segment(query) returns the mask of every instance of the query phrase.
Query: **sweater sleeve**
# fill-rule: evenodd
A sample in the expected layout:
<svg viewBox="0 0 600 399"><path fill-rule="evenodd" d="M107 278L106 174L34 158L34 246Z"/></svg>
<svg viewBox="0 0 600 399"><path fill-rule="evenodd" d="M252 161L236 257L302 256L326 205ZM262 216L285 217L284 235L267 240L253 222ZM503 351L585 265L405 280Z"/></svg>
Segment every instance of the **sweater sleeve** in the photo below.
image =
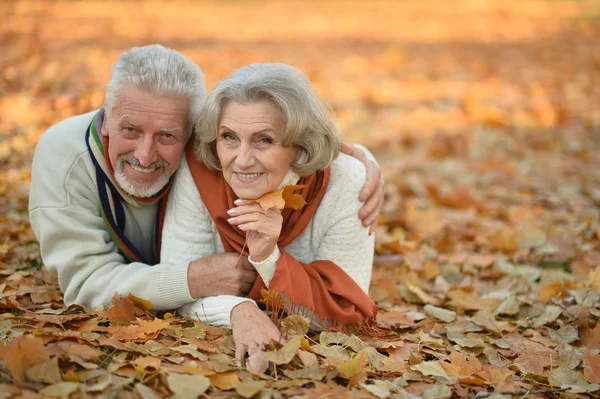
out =
<svg viewBox="0 0 600 399"><path fill-rule="evenodd" d="M219 238L209 213L202 201L184 156L182 160L170 193L162 232L161 261L167 263L183 263L188 264L193 261L218 252L216 242ZM177 310L180 315L190 317L207 323L230 328L230 315L233 308L240 303L253 300L246 298L227 295L199 298L181 307Z"/></svg>
<svg viewBox="0 0 600 399"><path fill-rule="evenodd" d="M358 200L358 193L366 178L364 166L358 161L342 153L331 166L331 176L329 186L309 229L306 233L312 235L311 240L317 249L311 259L298 259L292 255L293 243L288 251L281 249L281 255L276 261L275 271L268 283L268 290L284 294L286 310L291 313L300 313L313 320L313 328L324 321L345 324L350 320L355 323L374 316L375 305L367 296L370 281L374 247L374 238L368 234L368 229L363 227L358 217L361 204ZM251 295L258 295L259 291L256 284Z"/></svg>
<svg viewBox="0 0 600 399"><path fill-rule="evenodd" d="M187 286L187 265L181 263L150 265L136 262L128 263L111 240L99 211L99 202L93 165L86 150L71 151L70 144L45 134L39 142L34 155L29 208L31 225L38 240L43 261L48 270L56 274L67 305L77 303L92 307L110 304L114 293L124 296L130 293L151 302L156 310L173 309L193 300Z"/></svg>

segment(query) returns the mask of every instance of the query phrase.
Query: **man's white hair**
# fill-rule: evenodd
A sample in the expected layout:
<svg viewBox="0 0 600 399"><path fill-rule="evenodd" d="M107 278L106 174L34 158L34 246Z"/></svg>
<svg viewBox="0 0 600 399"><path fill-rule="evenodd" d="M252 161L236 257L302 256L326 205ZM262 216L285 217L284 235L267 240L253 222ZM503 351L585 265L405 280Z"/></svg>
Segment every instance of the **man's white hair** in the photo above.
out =
<svg viewBox="0 0 600 399"><path fill-rule="evenodd" d="M122 53L117 61L113 66L105 98L105 108L108 115L117 103L121 89L129 85L158 94L189 99L190 106L188 125L191 133L198 120L205 94L204 76L200 68L192 61L181 53L158 44L154 44L141 47L135 47Z"/></svg>

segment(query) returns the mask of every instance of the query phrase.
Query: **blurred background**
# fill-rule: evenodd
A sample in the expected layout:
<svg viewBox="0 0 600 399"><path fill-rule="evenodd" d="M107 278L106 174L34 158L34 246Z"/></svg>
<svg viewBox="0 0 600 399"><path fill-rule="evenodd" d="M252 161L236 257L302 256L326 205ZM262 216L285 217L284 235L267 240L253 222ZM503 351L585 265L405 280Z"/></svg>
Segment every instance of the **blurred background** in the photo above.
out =
<svg viewBox="0 0 600 399"><path fill-rule="evenodd" d="M332 107L345 140L366 145L378 156L388 182L386 207L378 234L378 253L406 253L410 243L428 241L437 251L500 251L513 254L546 247L545 256L570 250L571 260L580 249L570 237L587 232L584 241L596 239L600 193L600 0L408 0L174 1L99 1L3 0L0 4L0 221L6 242L34 241L27 227L29 168L35 144L46 128L62 119L101 107L112 64L121 52L133 46L158 42L186 54L204 70L209 91L218 80L247 63L273 61L288 63L302 70Z"/></svg>

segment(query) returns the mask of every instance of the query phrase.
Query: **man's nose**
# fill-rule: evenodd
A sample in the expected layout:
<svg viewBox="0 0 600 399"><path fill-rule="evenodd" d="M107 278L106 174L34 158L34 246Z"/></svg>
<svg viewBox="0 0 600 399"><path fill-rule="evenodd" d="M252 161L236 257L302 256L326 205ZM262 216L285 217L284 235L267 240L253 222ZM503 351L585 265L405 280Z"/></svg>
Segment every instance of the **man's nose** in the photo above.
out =
<svg viewBox="0 0 600 399"><path fill-rule="evenodd" d="M134 152L134 156L139 162L142 167L147 167L158 160L157 149L155 142L153 137L144 135L140 141L136 144L136 148Z"/></svg>

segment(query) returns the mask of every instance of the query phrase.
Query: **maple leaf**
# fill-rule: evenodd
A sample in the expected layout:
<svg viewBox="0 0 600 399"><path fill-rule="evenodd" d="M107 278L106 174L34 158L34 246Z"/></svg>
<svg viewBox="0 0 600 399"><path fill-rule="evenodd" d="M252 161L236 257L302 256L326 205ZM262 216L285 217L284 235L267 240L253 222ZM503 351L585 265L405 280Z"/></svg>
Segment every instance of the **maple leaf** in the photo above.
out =
<svg viewBox="0 0 600 399"><path fill-rule="evenodd" d="M584 378L591 383L600 383L600 354L594 354L588 349L586 349L585 356Z"/></svg>
<svg viewBox="0 0 600 399"><path fill-rule="evenodd" d="M19 336L10 341L10 343L6 349L2 351L2 359L5 367L10 371L13 378L18 381L24 381L26 372L30 368L47 361L51 358L45 349L43 339L31 336Z"/></svg>
<svg viewBox="0 0 600 399"><path fill-rule="evenodd" d="M275 208L280 210L285 209L291 209L296 210L300 209L306 205L306 202L301 195L292 193L293 191L304 188L306 185L287 185L283 189L268 193L255 200L246 200L245 202L249 204L254 203L259 203L265 212L266 211L271 208Z"/></svg>
<svg viewBox="0 0 600 399"><path fill-rule="evenodd" d="M126 322L131 322L136 320L134 308L135 308L134 303L129 297L122 298L118 293L115 293L112 299L112 304L108 311L106 312L106 316L111 320Z"/></svg>

